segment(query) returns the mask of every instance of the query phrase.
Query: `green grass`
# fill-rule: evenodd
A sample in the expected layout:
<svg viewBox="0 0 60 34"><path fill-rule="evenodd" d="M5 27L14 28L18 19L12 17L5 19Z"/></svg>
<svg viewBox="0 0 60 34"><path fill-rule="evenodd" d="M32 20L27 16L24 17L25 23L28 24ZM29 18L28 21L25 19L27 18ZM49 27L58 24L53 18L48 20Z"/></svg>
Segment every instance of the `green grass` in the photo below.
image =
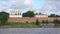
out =
<svg viewBox="0 0 60 34"><path fill-rule="evenodd" d="M30 23L26 23L18 22L8 22L4 25L6 26L10 27L8 26L15 27L40 27L42 23L40 22L38 26L37 26L35 22ZM48 24L53 24L49 22Z"/></svg>
<svg viewBox="0 0 60 34"><path fill-rule="evenodd" d="M14 22L8 22L8 24L7 22L5 26L15 26L24 27L28 27L32 26L32 27L36 26L35 23L26 23Z"/></svg>

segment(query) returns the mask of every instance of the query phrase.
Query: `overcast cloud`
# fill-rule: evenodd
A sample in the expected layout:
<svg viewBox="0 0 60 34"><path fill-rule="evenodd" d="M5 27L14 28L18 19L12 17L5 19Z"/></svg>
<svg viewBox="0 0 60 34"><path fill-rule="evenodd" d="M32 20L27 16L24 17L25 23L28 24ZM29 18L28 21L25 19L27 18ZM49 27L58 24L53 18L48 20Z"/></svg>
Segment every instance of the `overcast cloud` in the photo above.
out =
<svg viewBox="0 0 60 34"><path fill-rule="evenodd" d="M36 9L37 12L40 12L45 14L50 14L53 13L54 14L54 13L60 15L60 0L0 0L1 5L0 5L0 10L9 10L9 9L13 9L16 8L16 9L21 9L24 10L24 11L21 12L24 12L25 10L24 9L26 9L27 10L28 8L31 8L31 7L33 8ZM26 8L27 8L27 9Z"/></svg>

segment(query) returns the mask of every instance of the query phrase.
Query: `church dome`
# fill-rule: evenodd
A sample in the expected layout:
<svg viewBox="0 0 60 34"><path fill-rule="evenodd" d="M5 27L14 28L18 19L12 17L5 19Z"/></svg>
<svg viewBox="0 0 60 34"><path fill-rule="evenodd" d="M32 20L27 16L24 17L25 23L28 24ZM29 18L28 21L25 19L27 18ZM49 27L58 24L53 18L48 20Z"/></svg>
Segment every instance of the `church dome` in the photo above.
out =
<svg viewBox="0 0 60 34"><path fill-rule="evenodd" d="M33 11L33 8L30 8L29 11Z"/></svg>

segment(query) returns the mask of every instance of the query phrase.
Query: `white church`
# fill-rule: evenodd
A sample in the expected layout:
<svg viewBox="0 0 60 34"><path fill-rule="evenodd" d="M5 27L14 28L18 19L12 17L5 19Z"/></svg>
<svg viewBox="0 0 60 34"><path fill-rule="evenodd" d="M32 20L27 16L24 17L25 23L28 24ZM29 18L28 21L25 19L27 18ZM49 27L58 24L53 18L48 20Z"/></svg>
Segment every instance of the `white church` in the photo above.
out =
<svg viewBox="0 0 60 34"><path fill-rule="evenodd" d="M22 11L21 11L18 9L10 9L8 13L9 13L9 17L22 17Z"/></svg>

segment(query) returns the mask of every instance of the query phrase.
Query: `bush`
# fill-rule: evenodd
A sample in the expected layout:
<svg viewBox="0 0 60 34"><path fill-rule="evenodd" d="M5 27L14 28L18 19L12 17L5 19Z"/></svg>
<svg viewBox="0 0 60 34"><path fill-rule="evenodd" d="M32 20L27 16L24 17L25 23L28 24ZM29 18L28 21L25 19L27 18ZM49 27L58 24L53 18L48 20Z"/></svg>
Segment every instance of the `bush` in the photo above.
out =
<svg viewBox="0 0 60 34"><path fill-rule="evenodd" d="M47 19L45 23L48 24L48 20Z"/></svg>
<svg viewBox="0 0 60 34"><path fill-rule="evenodd" d="M43 20L42 23L43 24L46 22Z"/></svg>
<svg viewBox="0 0 60 34"><path fill-rule="evenodd" d="M43 19L42 24L48 24L48 20L46 20L44 21Z"/></svg>
<svg viewBox="0 0 60 34"><path fill-rule="evenodd" d="M58 21L59 23L60 25L60 20Z"/></svg>
<svg viewBox="0 0 60 34"><path fill-rule="evenodd" d="M28 21L25 22L28 23Z"/></svg>

